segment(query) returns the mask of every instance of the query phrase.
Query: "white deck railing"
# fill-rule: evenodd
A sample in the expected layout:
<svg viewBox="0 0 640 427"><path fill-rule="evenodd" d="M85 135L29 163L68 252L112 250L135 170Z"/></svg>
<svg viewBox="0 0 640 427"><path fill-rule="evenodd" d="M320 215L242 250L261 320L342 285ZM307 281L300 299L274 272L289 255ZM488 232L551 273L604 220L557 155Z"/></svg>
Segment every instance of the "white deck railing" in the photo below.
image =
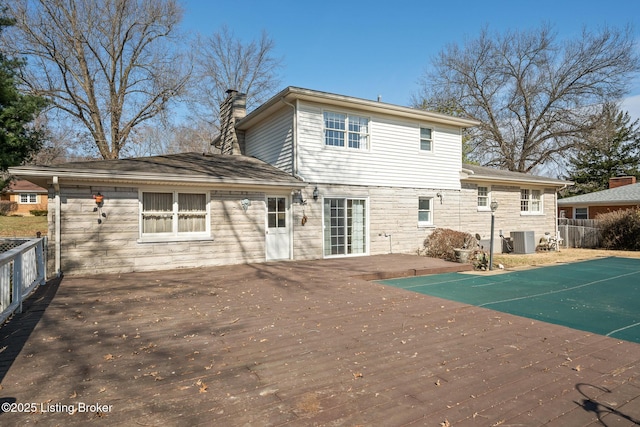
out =
<svg viewBox="0 0 640 427"><path fill-rule="evenodd" d="M0 254L0 325L14 313L22 311L22 302L40 285L46 283L46 238L26 239L0 239L2 246L12 248Z"/></svg>

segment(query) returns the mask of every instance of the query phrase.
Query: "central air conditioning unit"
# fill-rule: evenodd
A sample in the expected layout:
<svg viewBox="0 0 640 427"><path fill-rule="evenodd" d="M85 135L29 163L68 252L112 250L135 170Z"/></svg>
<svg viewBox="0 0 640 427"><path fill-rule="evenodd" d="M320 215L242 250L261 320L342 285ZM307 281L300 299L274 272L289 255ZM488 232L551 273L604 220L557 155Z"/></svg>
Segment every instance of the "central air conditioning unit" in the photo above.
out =
<svg viewBox="0 0 640 427"><path fill-rule="evenodd" d="M513 243L513 253L518 254L526 254L535 253L536 246L535 241L535 235L534 231L513 231L509 233Z"/></svg>

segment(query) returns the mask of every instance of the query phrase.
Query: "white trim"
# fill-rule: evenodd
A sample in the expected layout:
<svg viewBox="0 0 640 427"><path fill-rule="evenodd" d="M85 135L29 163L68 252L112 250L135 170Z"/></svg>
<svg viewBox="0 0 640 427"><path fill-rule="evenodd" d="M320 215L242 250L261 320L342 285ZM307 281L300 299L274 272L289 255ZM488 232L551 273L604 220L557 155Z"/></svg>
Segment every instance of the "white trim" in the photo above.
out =
<svg viewBox="0 0 640 427"><path fill-rule="evenodd" d="M335 110L322 108L322 144L325 149L340 150L346 150L356 152L371 152L372 138L372 120L371 116L363 115L357 112L351 112L344 110ZM327 113L340 114L345 116L344 144L343 146L329 145L326 144L326 133L327 129L325 123L325 114ZM349 116L367 119L367 126L368 130L367 135L367 148L357 148L349 147Z"/></svg>
<svg viewBox="0 0 640 427"><path fill-rule="evenodd" d="M585 207L574 207L573 210L573 219L589 219L589 207L587 206L583 206ZM577 210L580 209L586 209L586 218L577 218Z"/></svg>
<svg viewBox="0 0 640 427"><path fill-rule="evenodd" d="M22 192L18 193L18 204L25 205L31 205L38 204L38 194L36 193L35 193ZM28 201L24 202L23 203L22 198L23 196L27 196ZM31 196L33 196L35 200L31 202Z"/></svg>
<svg viewBox="0 0 640 427"><path fill-rule="evenodd" d="M327 194L318 199L321 203L321 209L322 213L321 217L322 225L322 232L321 236L322 240L322 252L323 258L339 258L361 256L366 256L370 254L371 235L370 230L371 213L369 196L362 196L352 195L348 196L344 195L335 195ZM325 254L325 232L326 228L325 223L325 214L324 203L326 199L340 199L345 200L345 216L347 211L346 200L364 200L365 216L364 226L365 228L364 232L365 244L363 253ZM346 234L345 235L345 243L344 241L345 253L347 247ZM345 231L347 226L345 225Z"/></svg>
<svg viewBox="0 0 640 427"><path fill-rule="evenodd" d="M484 184L478 184L476 187L476 203L477 211L480 212L491 212L491 206L490 206L492 199L492 188L490 184L486 184L482 183ZM487 205L485 206L480 206L478 203L479 194L478 193L478 189L481 187L487 188Z"/></svg>
<svg viewBox="0 0 640 427"><path fill-rule="evenodd" d="M293 198L291 194L274 192L276 193L264 193L264 221L265 239L264 243L265 259L267 261L286 260L290 260L294 259L294 238L293 205ZM267 235L269 229L268 216L269 212L268 207L268 198L285 198L285 228L287 228L288 248L288 258L268 258Z"/></svg>
<svg viewBox="0 0 640 427"><path fill-rule="evenodd" d="M213 240L211 233L211 192L207 189L203 189L193 188L189 189L175 188L146 187L138 189L138 243L180 242L187 241L200 241ZM170 193L174 196L172 204L173 208L171 213L172 219L172 231L169 233L143 233L143 193ZM204 194L206 198L205 227L205 231L201 232L178 232L178 213L178 194Z"/></svg>
<svg viewBox="0 0 640 427"><path fill-rule="evenodd" d="M544 189L539 188L527 187L519 187L519 208L521 216L540 216L544 215L544 197L545 193ZM532 200L531 195L532 191L539 191L539 199L535 199L539 201L539 210L531 210ZM526 189L529 193L528 205L528 210L524 211L522 209L522 191Z"/></svg>
<svg viewBox="0 0 640 427"><path fill-rule="evenodd" d="M422 154L435 154L435 135L436 131L434 126L420 123L418 125L418 151ZM421 130L422 128L431 130L431 140L430 138L431 145L429 150L422 149L422 141Z"/></svg>
<svg viewBox="0 0 640 427"><path fill-rule="evenodd" d="M434 206L435 206L434 202L435 198L432 196L418 196L418 205L417 209L418 219L417 223L419 228L425 228L434 226ZM429 209L428 211L430 215L428 216L430 217L429 221L419 221L419 213L426 210L420 210L420 199L429 200Z"/></svg>

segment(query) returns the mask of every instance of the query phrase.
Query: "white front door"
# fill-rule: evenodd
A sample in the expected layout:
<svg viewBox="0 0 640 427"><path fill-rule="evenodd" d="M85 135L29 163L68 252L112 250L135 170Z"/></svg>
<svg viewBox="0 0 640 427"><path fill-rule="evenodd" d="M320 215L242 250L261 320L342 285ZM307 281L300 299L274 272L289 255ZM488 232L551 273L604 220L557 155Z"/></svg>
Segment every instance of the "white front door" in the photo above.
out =
<svg viewBox="0 0 640 427"><path fill-rule="evenodd" d="M266 253L266 260L273 260L290 259L290 243L289 220L289 201L287 196L267 196L266 239L265 237Z"/></svg>

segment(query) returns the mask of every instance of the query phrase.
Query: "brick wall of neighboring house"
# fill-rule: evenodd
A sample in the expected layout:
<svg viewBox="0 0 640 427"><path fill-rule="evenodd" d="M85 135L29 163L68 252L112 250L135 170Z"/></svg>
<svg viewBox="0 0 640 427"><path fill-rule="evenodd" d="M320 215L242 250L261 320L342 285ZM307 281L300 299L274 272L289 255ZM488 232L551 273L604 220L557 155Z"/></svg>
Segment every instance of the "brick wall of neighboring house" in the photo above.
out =
<svg viewBox="0 0 640 427"><path fill-rule="evenodd" d="M48 198L47 190L32 183L24 180L16 180L11 182L6 190L1 196L1 200L6 200L17 203L16 204L17 209L11 212L10 215L16 215L27 216L31 215L30 211L35 210L47 210ZM22 199L22 195L25 195L25 200Z"/></svg>
<svg viewBox="0 0 640 427"><path fill-rule="evenodd" d="M590 206L588 209L588 213L589 219L597 219L597 216L604 213L621 210L625 210L633 208L638 207L633 205L624 205L622 206Z"/></svg>

